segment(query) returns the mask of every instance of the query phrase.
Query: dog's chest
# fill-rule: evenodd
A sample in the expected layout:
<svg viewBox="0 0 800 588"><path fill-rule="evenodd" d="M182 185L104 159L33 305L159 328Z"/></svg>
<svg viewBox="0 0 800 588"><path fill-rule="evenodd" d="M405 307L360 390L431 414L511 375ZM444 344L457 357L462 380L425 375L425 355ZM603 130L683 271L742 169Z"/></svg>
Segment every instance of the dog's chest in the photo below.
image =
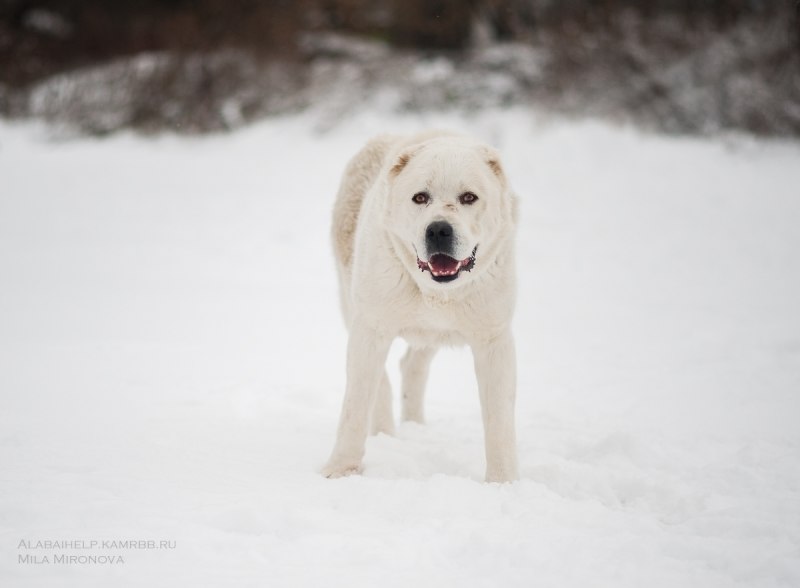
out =
<svg viewBox="0 0 800 588"><path fill-rule="evenodd" d="M431 301L420 299L413 312L410 312L399 318L401 323L399 331L400 336L412 344L424 346L461 345L466 342L466 335L458 303L435 300Z"/></svg>

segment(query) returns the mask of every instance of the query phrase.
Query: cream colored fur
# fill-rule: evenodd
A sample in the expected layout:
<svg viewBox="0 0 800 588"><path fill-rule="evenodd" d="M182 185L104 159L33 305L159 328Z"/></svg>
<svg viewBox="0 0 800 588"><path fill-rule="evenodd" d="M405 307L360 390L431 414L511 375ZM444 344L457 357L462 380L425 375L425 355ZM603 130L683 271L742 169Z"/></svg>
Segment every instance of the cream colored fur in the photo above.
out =
<svg viewBox="0 0 800 588"><path fill-rule="evenodd" d="M347 354L347 382L336 442L323 474L329 478L360 472L368 431L392 433L394 426L390 388L384 367L391 341L401 336L410 346L401 363L403 420L424 421L423 398L428 369L437 347L467 344L472 349L481 402L485 439L487 481L504 482L517 479L514 415L516 379L515 349L510 327L515 297L514 243L516 223L516 203L495 150L464 136L432 132L411 136L379 136L369 142L347 165L333 213L333 240L340 285L341 304L349 334ZM477 245L475 265L471 271L461 271L455 280L445 283L434 281L431 272L419 270L418 258L426 262L425 229L434 221L446 221L454 228L458 259L466 259ZM420 191L430 195L429 203L416 205L411 198ZM475 193L479 199L469 206L458 199L465 192Z"/></svg>

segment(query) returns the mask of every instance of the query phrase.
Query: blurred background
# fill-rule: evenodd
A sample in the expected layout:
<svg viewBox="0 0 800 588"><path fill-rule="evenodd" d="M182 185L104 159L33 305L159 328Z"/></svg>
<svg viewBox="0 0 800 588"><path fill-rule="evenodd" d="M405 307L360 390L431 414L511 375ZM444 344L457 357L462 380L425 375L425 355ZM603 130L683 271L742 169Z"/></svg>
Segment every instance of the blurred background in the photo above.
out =
<svg viewBox="0 0 800 588"><path fill-rule="evenodd" d="M115 0L0 0L0 115L7 118L41 117L64 129L99 135L130 127L143 132L175 131L193 133L233 129L255 119L313 108L320 108L322 125L335 125L344 115L374 103L393 111L449 111L527 105L569 116L595 116L623 120L670 133L708 134L731 129L769 136L800 136L800 23L795 0L297 0Z"/></svg>

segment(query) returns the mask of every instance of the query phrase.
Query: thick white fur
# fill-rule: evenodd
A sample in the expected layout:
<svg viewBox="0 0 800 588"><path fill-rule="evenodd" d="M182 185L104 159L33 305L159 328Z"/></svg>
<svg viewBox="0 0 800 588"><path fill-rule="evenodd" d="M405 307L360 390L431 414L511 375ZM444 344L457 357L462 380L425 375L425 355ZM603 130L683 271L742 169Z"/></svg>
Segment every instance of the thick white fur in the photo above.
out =
<svg viewBox="0 0 800 588"><path fill-rule="evenodd" d="M360 472L368 431L392 433L394 426L390 389L385 370L385 360L393 338L402 337L410 346L402 362L402 419L423 422L423 395L430 362L438 346L470 344L479 387L485 436L486 481L505 482L517 479L517 466L514 415L516 379L515 349L510 327L515 298L514 242L516 223L516 204L496 153L493 149L463 136L434 132L411 136L379 136L369 142L347 165L333 213L333 239L339 277L342 308L349 332L347 355L347 382L336 442L323 474L329 478ZM457 239L458 259L468 258L474 246L478 245L475 267L451 282L440 283L418 268L417 257L426 262L425 228L436 219L450 222ZM427 205L414 204L412 197L423 190L432 197ZM479 196L472 205L461 204L458 197L467 191Z"/></svg>

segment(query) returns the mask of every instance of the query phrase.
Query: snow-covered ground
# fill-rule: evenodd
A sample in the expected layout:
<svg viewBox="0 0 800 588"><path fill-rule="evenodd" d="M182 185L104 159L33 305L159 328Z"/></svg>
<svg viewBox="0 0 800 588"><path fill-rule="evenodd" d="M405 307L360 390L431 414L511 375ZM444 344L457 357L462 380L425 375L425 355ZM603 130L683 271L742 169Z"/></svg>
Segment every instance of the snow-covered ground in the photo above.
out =
<svg viewBox="0 0 800 588"><path fill-rule="evenodd" d="M0 580L1 586L324 586L759 587L800 585L800 191L800 145L740 138L709 140L666 138L592 122L560 122L514 111L425 118L363 114L321 133L312 114L272 120L230 135L191 139L121 137L53 143L35 125L0 124ZM499 146L522 203L519 304L515 324L519 362L518 416L521 482L503 486L483 484L482 424L468 350L451 350L436 357L428 397L429 425L400 427L397 436L369 439L364 476L330 481L316 474L331 449L343 389L345 341L329 244L329 214L341 171L348 157L373 133L434 125L471 132ZM171 541L171 550L126 547L34 549L45 541ZM125 563L61 564L63 555L121 555ZM399 342L389 359L393 377L402 346Z"/></svg>

